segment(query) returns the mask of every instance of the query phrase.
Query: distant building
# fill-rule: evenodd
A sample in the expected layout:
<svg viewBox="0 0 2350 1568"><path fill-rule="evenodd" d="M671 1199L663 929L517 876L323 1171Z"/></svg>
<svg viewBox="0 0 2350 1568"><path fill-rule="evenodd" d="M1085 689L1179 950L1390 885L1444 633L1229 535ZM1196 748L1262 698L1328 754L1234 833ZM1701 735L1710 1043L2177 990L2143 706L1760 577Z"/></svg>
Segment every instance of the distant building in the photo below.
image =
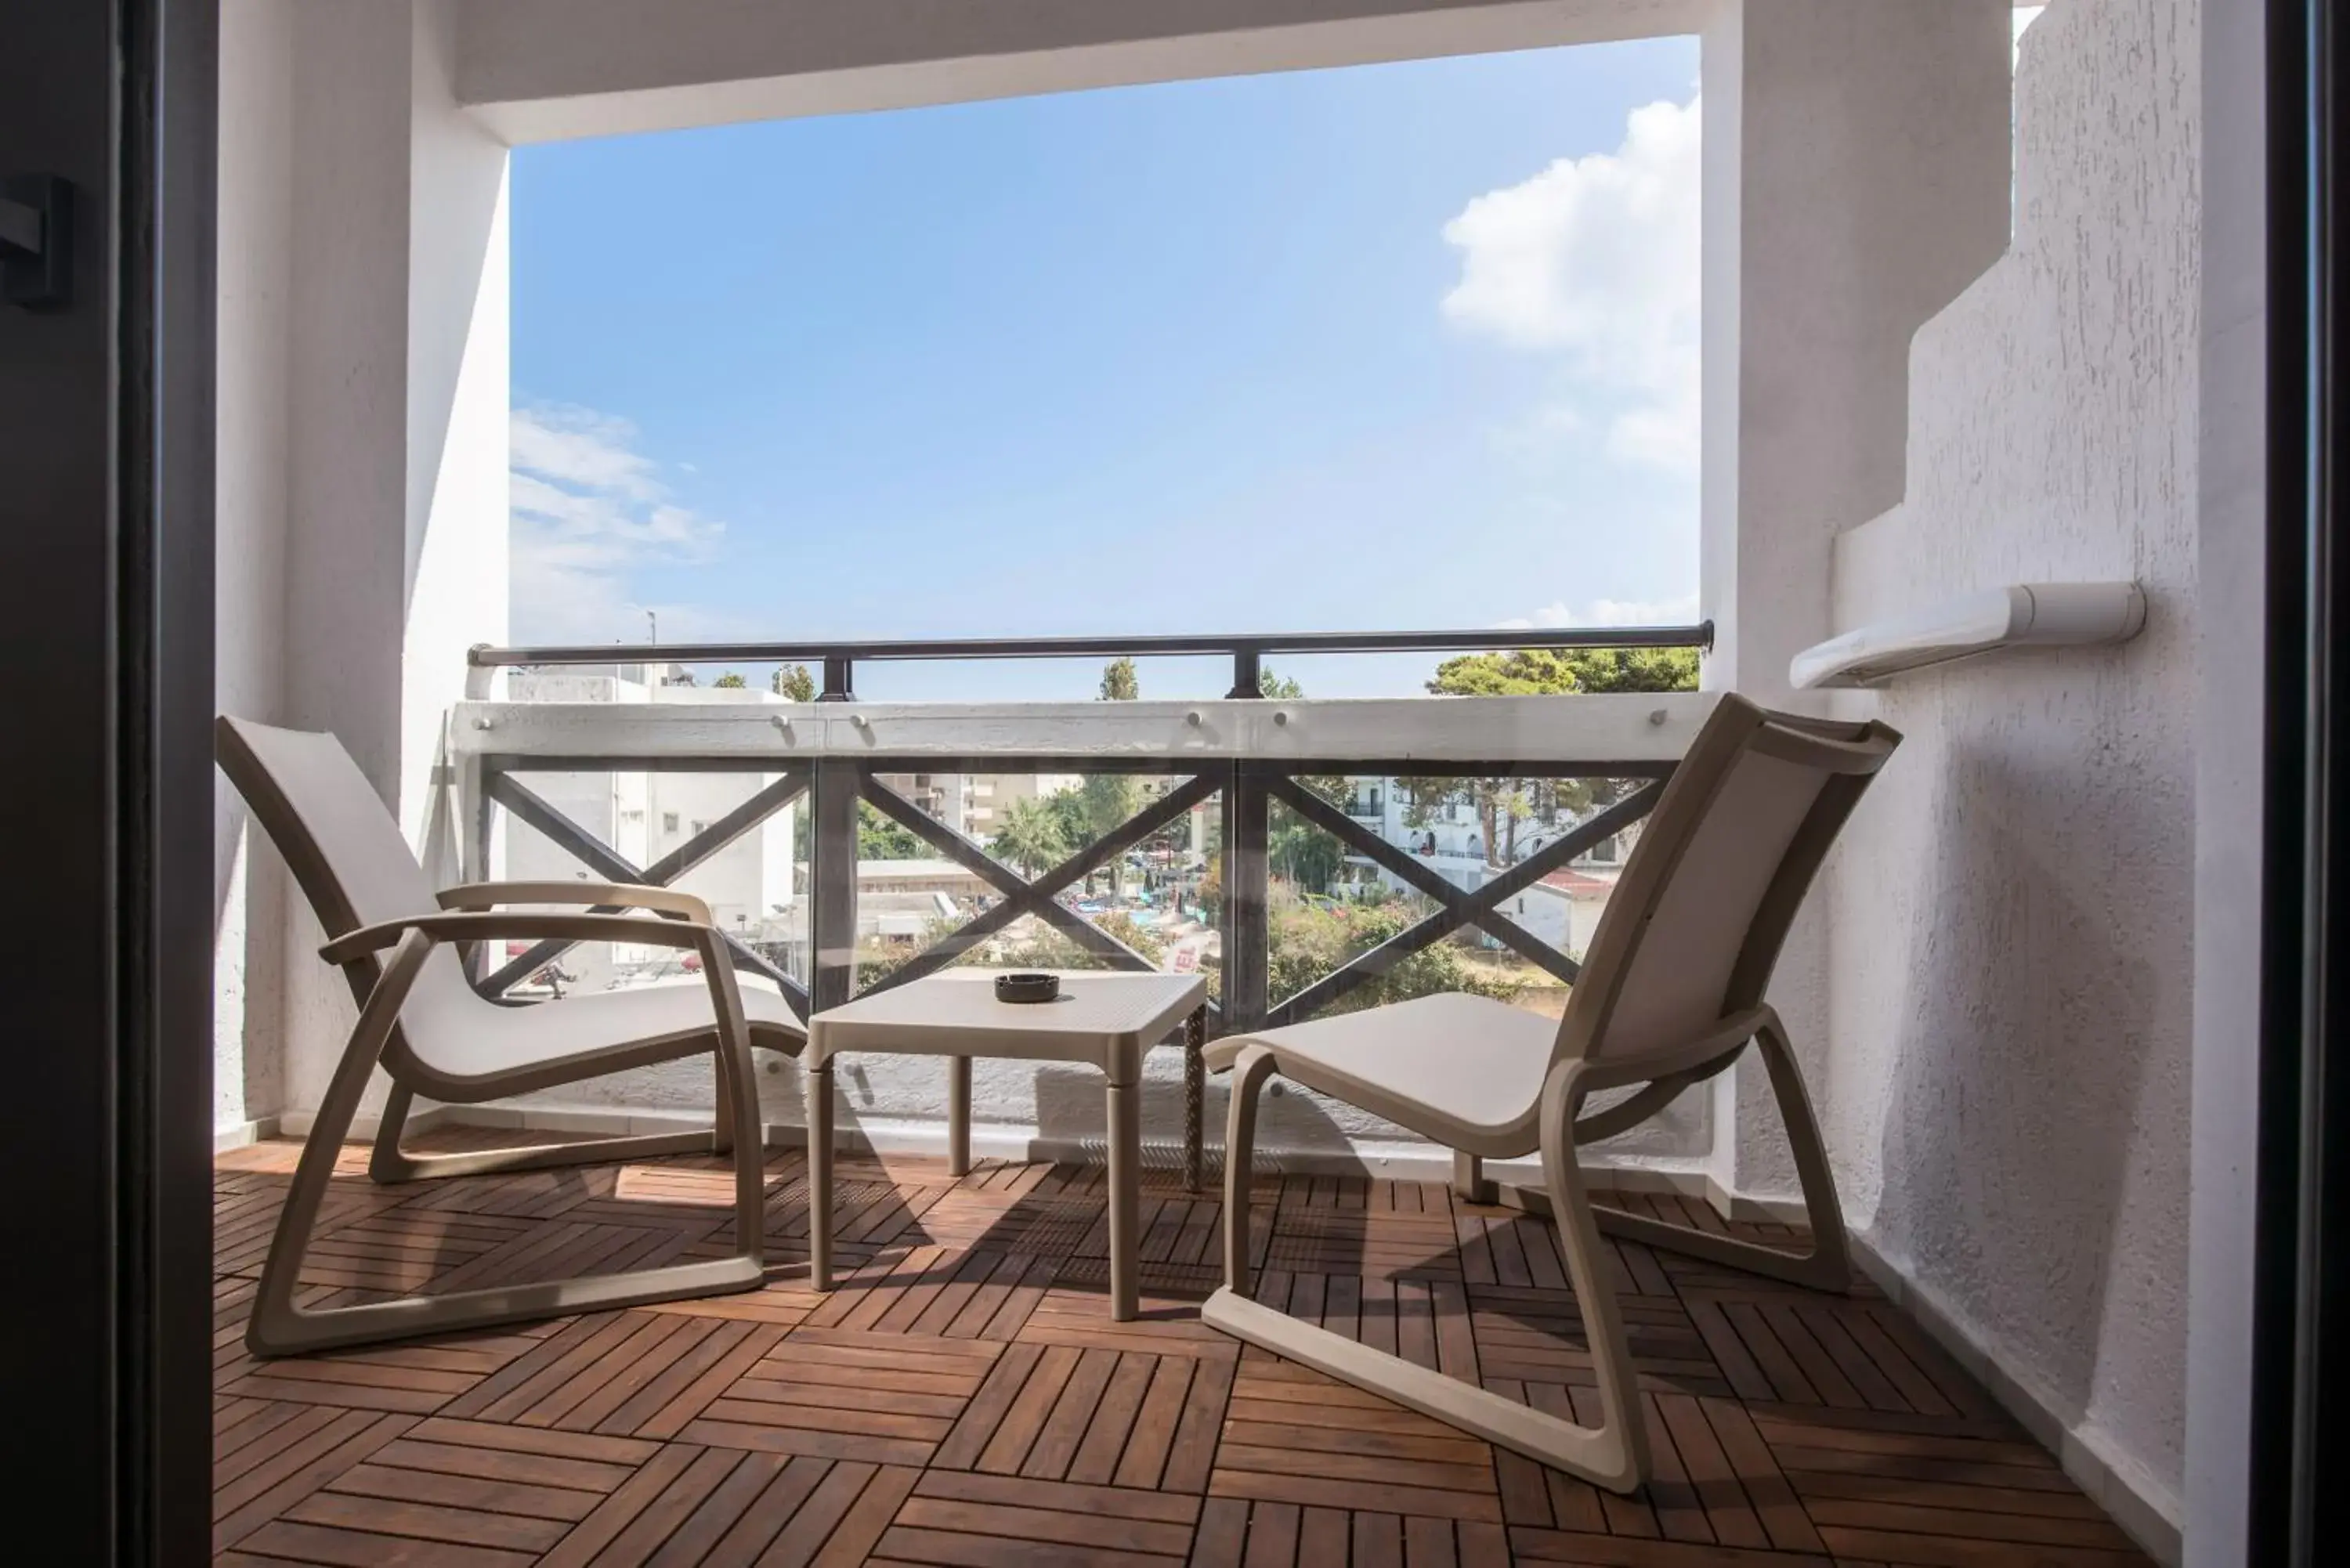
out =
<svg viewBox="0 0 2350 1568"><path fill-rule="evenodd" d="M1075 774L998 774L942 772L877 774L876 779L910 801L921 810L969 837L983 842L1000 831L1011 805L1018 800L1041 798L1083 782Z"/></svg>
<svg viewBox="0 0 2350 1568"><path fill-rule="evenodd" d="M1501 911L1540 940L1579 960L1586 953L1616 880L1612 876L1601 877L1573 869L1552 871L1536 883L1504 900Z"/></svg>
<svg viewBox="0 0 2350 1568"><path fill-rule="evenodd" d="M903 797L922 812L968 836L985 836L973 829L973 778L961 772L933 773L876 773L875 781Z"/></svg>
<svg viewBox="0 0 2350 1568"><path fill-rule="evenodd" d="M520 782L634 866L650 868L776 780L776 774L677 772L525 774ZM776 937L797 923L793 849L797 805L783 808L670 883L709 902L716 925L748 940ZM515 670L509 679L509 700L523 702L648 702L704 705L774 703L782 700L762 690L669 684L683 672L675 665L655 667L662 685L649 686L643 665ZM503 830L504 876L520 879L601 880L599 876L537 831L507 816ZM634 967L669 956L670 949L583 945L563 959L563 968L588 989L602 989L616 967Z"/></svg>
<svg viewBox="0 0 2350 1568"><path fill-rule="evenodd" d="M1410 797L1399 778L1358 778L1345 808L1348 815L1463 891L1473 893L1506 868L1493 846L1488 846L1475 805L1464 800L1447 801L1417 824L1409 820ZM1636 825L1622 834L1602 839L1527 891L1504 901L1501 909L1541 937L1568 951L1580 951L1638 829ZM1555 823L1520 820L1508 849L1512 863L1522 861L1575 830L1581 819L1563 816ZM1408 883L1364 856L1348 855L1347 862L1397 892L1409 891Z"/></svg>
<svg viewBox="0 0 2350 1568"><path fill-rule="evenodd" d="M1063 790L1081 786L1082 775L1068 774L981 774L972 776L972 836L983 839L999 831L1013 805L1021 800L1044 799Z"/></svg>
<svg viewBox="0 0 2350 1568"><path fill-rule="evenodd" d="M959 923L1000 895L996 888L956 862L944 859L860 859L858 870L857 933L859 940L875 937L898 940L920 939L939 923Z"/></svg>

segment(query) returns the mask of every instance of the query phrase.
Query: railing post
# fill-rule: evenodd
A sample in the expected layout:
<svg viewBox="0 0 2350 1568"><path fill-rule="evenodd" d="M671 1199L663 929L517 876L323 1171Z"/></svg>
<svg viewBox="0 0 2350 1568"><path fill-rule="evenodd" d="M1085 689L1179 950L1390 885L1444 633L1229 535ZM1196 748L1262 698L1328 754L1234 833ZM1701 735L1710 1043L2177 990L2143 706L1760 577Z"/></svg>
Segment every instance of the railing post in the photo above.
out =
<svg viewBox="0 0 2350 1568"><path fill-rule="evenodd" d="M499 770L495 761L468 751L457 764L458 832L461 836L460 880L477 883L493 879L496 805L490 793L491 777ZM490 971L490 944L475 941L462 950L462 964L470 981L478 983Z"/></svg>
<svg viewBox="0 0 2350 1568"><path fill-rule="evenodd" d="M858 809L859 798L859 769L852 760L827 759L816 762L811 770L811 827L810 1009L814 1012L848 1002L856 991L856 908L858 886Z"/></svg>
<svg viewBox="0 0 2350 1568"><path fill-rule="evenodd" d="M1262 654L1256 649L1243 649L1234 650L1234 685L1228 694L1230 699L1255 699L1262 697Z"/></svg>
<svg viewBox="0 0 2350 1568"><path fill-rule="evenodd" d="M853 661L847 655L828 655L822 659L822 686L816 701L841 702L854 701L853 681Z"/></svg>
<svg viewBox="0 0 2350 1568"><path fill-rule="evenodd" d="M1233 763L1222 794L1222 846L1224 896L1221 919L1222 1032L1228 1034L1259 1026L1269 1007L1267 971L1269 939L1267 843L1269 800L1262 777L1263 764L1245 760Z"/></svg>

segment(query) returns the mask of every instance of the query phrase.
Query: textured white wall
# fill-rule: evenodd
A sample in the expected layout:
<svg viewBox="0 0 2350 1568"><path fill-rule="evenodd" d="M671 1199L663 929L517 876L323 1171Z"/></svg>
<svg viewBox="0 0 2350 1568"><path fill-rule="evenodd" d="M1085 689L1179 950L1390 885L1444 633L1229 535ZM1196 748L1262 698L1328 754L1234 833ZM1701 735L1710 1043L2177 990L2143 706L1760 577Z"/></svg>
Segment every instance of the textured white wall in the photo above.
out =
<svg viewBox="0 0 2350 1568"><path fill-rule="evenodd" d="M1837 541L1834 603L1839 628L1964 590L2024 580L2138 578L2151 599L2147 631L2125 648L1995 659L1846 700L1910 737L1849 829L1834 873L1833 1052L1823 1098L1849 1215L1886 1257L2071 1427L2074 1436L2177 1524L2182 1462L2189 1056L2194 912L2199 232L2197 0L2058 0L2023 38L2017 86L2017 200L2012 251L1917 337L1910 367L1908 495L1898 509Z"/></svg>
<svg viewBox="0 0 2350 1568"><path fill-rule="evenodd" d="M1997 260L2007 238L2010 13L2002 0L1742 0L1722 6L1702 40L1706 119L1703 163L1701 604L1717 627L1706 682L1781 706L1806 705L1786 682L1789 656L1829 634L1829 551L1834 539L1901 498L1909 346L1915 331ZM1764 1071L1753 1054L1712 1083L1715 1179L1742 1194L1792 1194L1796 1177ZM1832 940L1817 898L1794 928L1769 991L1812 1077L1825 1052Z"/></svg>
<svg viewBox="0 0 2350 1568"><path fill-rule="evenodd" d="M236 0L224 7L220 346L221 700L224 710L336 732L413 834L421 825L439 715L462 691L465 645L503 639L505 622L506 268L504 148L457 108L450 85L452 0ZM224 992L216 1126L316 1103L352 1018L347 987L317 961L317 929L298 894L280 888L275 854L241 836L241 813L224 798L216 834L223 932L216 962Z"/></svg>
<svg viewBox="0 0 2350 1568"><path fill-rule="evenodd" d="M410 207L407 268L406 468L399 812L411 843L422 844L432 801L431 774L445 713L465 692L464 650L475 643L506 643L509 603L510 257L506 147L460 109L453 94L455 7L449 0L427 0L414 7L409 137Z"/></svg>
<svg viewBox="0 0 2350 1568"><path fill-rule="evenodd" d="M283 703L287 392L285 327L291 235L290 158L293 125L293 17L290 0L238 0L222 10L216 330L219 374L216 405L216 700L222 711L266 721L278 718ZM274 857L253 834L242 802L224 784L215 792L214 1126L234 1127L276 1107L281 1093L279 983L285 877Z"/></svg>

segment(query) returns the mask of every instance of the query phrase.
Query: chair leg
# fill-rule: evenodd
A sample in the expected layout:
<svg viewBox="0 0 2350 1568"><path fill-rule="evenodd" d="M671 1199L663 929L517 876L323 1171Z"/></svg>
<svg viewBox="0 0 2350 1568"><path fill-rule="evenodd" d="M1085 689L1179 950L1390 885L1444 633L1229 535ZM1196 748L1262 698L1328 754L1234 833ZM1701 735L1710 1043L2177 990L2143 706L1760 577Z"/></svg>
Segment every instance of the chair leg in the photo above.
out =
<svg viewBox="0 0 2350 1568"><path fill-rule="evenodd" d="M391 1184L411 1179L414 1173L411 1162L400 1147L400 1139L412 1107L413 1093L405 1085L394 1080L379 1120L378 1133L370 1152L369 1178L379 1184Z"/></svg>
<svg viewBox="0 0 2350 1568"><path fill-rule="evenodd" d="M1565 1109L1575 1064L1555 1068L1545 1098L1544 1153L1555 1204L1562 1214L1571 1276L1590 1343L1604 1417L1599 1427L1584 1427L1288 1316L1247 1296L1247 1174L1258 1090L1277 1062L1271 1051L1250 1045L1236 1057L1226 1156L1226 1283L1202 1306L1201 1321L1225 1333L1412 1408L1535 1460L1621 1493L1638 1489L1648 1471L1648 1447L1635 1401L1629 1355L1614 1294L1596 1266L1598 1241L1575 1160Z"/></svg>
<svg viewBox="0 0 2350 1568"><path fill-rule="evenodd" d="M832 1289L831 1250L835 1102L833 1065L828 1056L809 1067L804 1075L807 1153L807 1176L811 1286L819 1292Z"/></svg>
<svg viewBox="0 0 2350 1568"><path fill-rule="evenodd" d="M1799 1066L1782 1026L1773 1017L1759 1026L1753 1042L1762 1054L1788 1137L1804 1199L1813 1241L1809 1252L1798 1253L1605 1208L1596 1210L1599 1227L1606 1233L1829 1293L1848 1293L1852 1282L1849 1247L1834 1177Z"/></svg>
<svg viewBox="0 0 2350 1568"><path fill-rule="evenodd" d="M713 1155L725 1156L732 1152L733 1142L733 1091L730 1074L723 1054L713 1054L713 1121L712 1136L712 1151Z"/></svg>
<svg viewBox="0 0 2350 1568"><path fill-rule="evenodd" d="M1495 1182L1484 1175L1482 1157L1456 1150L1453 1155L1452 1192L1463 1201L1479 1205L1492 1205L1499 1201L1499 1191Z"/></svg>
<svg viewBox="0 0 2350 1568"><path fill-rule="evenodd" d="M1234 1062L1231 1083L1224 1158L1224 1289L1245 1298L1253 1289L1250 1274L1251 1231L1249 1208L1253 1178L1254 1128L1261 1088L1273 1071L1275 1058L1262 1047L1244 1047Z"/></svg>
<svg viewBox="0 0 2350 1568"><path fill-rule="evenodd" d="M967 1055L949 1058L948 1119L948 1174L959 1178L969 1175L971 1168L971 1116L972 1077L972 1059Z"/></svg>
<svg viewBox="0 0 2350 1568"><path fill-rule="evenodd" d="M754 1288L763 1281L763 1238L755 1220L764 1182L755 1133L738 1147L738 1251L731 1256L631 1272L406 1298L320 1311L305 1310L296 1303L300 1268L340 1149L401 1005L432 944L421 932L412 932L401 942L369 996L307 1140L277 1223L246 1331L246 1345L257 1357L272 1357L359 1344ZM394 1150L410 1096L398 1089L386 1116ZM748 1103L737 1100L737 1132L751 1115ZM743 1064L732 1067L742 1081Z"/></svg>
<svg viewBox="0 0 2350 1568"><path fill-rule="evenodd" d="M1602 1418L1597 1428L1575 1428L1581 1465L1565 1466L1620 1491L1639 1486L1651 1470L1646 1427L1638 1404L1636 1378L1617 1296L1603 1263L1600 1237L1573 1137L1573 1123L1580 1097L1574 1088L1575 1067L1555 1067L1545 1088L1541 1123L1544 1176L1596 1382Z"/></svg>

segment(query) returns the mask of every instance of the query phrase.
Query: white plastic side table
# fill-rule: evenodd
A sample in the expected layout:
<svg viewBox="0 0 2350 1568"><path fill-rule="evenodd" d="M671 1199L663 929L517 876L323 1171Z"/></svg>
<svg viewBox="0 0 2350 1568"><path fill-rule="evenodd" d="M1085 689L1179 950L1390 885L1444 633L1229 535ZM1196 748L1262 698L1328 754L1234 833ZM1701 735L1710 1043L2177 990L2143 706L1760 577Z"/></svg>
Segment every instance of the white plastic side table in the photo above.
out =
<svg viewBox="0 0 2350 1568"><path fill-rule="evenodd" d="M1142 1054L1189 1018L1192 1043L1202 1037L1207 991L1203 976L1078 971L1061 974L1060 996L1049 1003L1010 1003L997 1000L990 977L963 973L929 976L812 1015L804 1054L809 1131L810 1235L813 1282L817 1290L830 1289L835 1108L832 1057L847 1052L947 1057L951 1064L950 1165L958 1177L969 1171L970 1059L975 1057L1091 1064L1105 1073L1107 1131L1111 1317L1131 1321L1139 1303L1139 1089Z"/></svg>

